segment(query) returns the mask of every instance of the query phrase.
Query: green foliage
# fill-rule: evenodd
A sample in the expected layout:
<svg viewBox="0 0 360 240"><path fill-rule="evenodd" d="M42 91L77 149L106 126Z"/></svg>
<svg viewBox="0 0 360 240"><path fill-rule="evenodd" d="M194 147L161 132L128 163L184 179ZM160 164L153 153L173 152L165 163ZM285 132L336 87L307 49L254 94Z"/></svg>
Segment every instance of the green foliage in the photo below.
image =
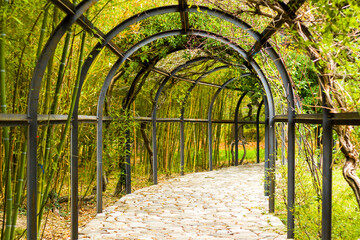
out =
<svg viewBox="0 0 360 240"><path fill-rule="evenodd" d="M296 202L294 211L295 219L295 239L317 239L321 238L321 197L317 196L316 192L313 186L313 179L310 172L304 164L299 162L296 165L296 177L295 179L296 187L295 191L296 195ZM341 169L338 167L333 168L333 189L332 212L332 239L357 239L360 235L360 218L359 209L352 191L343 178ZM286 187L287 175L286 166L284 165L280 171L281 175L278 186L279 189L277 197L277 215L278 213L285 224L286 222Z"/></svg>
<svg viewBox="0 0 360 240"><path fill-rule="evenodd" d="M148 116L152 109L154 96L164 76L146 69L150 65L169 72L177 66L197 57L206 56L219 59L223 62L210 61L191 66L179 72L180 76L194 80L207 71L226 64L232 65L229 69L209 75L202 81L221 85L228 79L241 76L245 71L237 67L245 62L240 55L216 39L182 35L160 39L143 47L131 56L131 60L123 64L112 84L112 92L109 96L105 112L115 119L110 123L104 122L104 166L105 172L120 179L124 176L126 145L130 141L132 167L136 184L151 174L150 156L145 144L145 137L151 139L151 126L146 124L142 133L132 116ZM5 63L6 77L2 77L1 97L8 96L2 102L8 113L26 113L29 84L38 55L56 26L65 15L48 1L41 0L27 1L10 1L10 5L2 5L1 12L2 22L5 26L7 38L1 38L2 46L6 46L1 62ZM358 36L359 22L359 3L355 0L348 1L332 0L313 0L305 7L317 7L314 16L322 21L320 25L309 24L322 40L321 46L324 52L329 53L335 60L340 77L345 89L353 93L353 101L356 105L360 96L357 80L359 76ZM53 55L53 61L48 68L40 94L39 113L50 113L71 115L74 105L69 108L69 104L76 94L76 86L83 58L82 53L85 57L99 40L90 34L85 40L81 27L75 26L69 34L61 40ZM50 207L61 208L56 199L68 193L70 146L69 119L67 127L59 126L54 127L40 126L38 139L39 145L39 191L42 195L40 202L39 223L44 209L48 209L48 192L56 198ZM3 140L10 139L9 143L3 144L0 166L3 176L0 180L0 204L4 208L5 191L10 196L15 188L16 200L13 208L7 203L6 217L12 216L12 226L16 221L16 212L25 207L22 200L26 194L22 185L26 159L26 141L23 131L15 128L3 128ZM106 33L122 21L143 11L157 6L168 5L169 1L120 1L108 0L97 3L85 14L97 27ZM318 91L316 71L311 60L291 49L285 60L303 103L304 111L311 113L319 100L313 97ZM140 41L156 33L181 28L179 12L149 18L130 26L112 40L122 50L126 50ZM82 90L80 105L80 114L95 116L99 91L108 71L119 58L107 49L102 51L91 68ZM207 128L202 124L187 123L185 135L185 170L189 172L208 169L208 149ZM159 172L169 175L180 171L179 154L179 123L158 123ZM85 195L91 192L95 176L96 162L95 125L87 125L80 130L79 159L81 192ZM190 28L209 31L223 36L247 50L254 45L254 41L249 35L232 24L200 12L189 14ZM319 222L318 212L319 200L311 189L311 182L307 172L303 172L300 178L304 180L299 196L300 203L295 210L299 218L299 229L307 229L310 235L316 237L319 233L318 227L305 222L309 219ZM178 84L178 80L174 78L169 81L159 103L159 117L179 117L180 107L191 83ZM214 124L214 167L229 166L231 156L229 145L233 140L233 133L228 126ZM207 118L208 104L216 90L203 85L195 87L188 100L185 110L185 118ZM341 208L334 204L334 221L339 225L333 232L341 238L354 238L346 232L350 218L340 214L349 210L352 221L358 222L358 209L351 213L354 203L350 193L342 191ZM216 5L252 22L255 30L261 30L269 23L258 16L254 16L247 11L255 10L241 1L218 1ZM217 120L233 119L233 110L240 94L225 90L218 98L213 109L213 118ZM255 92L246 99L246 103L258 104L262 91L261 85L256 77L248 76L233 82L228 88ZM257 54L254 59L263 67L278 100L282 97L283 90L274 66L263 54ZM125 112L121 103L138 73L143 70L144 74L135 86L134 100ZM244 127L247 141L254 141L254 128ZM255 157L253 148L246 153L252 162ZM308 42L300 42L302 48L315 44ZM245 107L241 111L242 117L249 110ZM340 182L340 175L336 172L335 180ZM274 14L273 10L267 8L266 13ZM130 140L126 137L130 131ZM205 0L205 5L212 5ZM360 136L358 128L355 133Z"/></svg>
<svg viewBox="0 0 360 240"><path fill-rule="evenodd" d="M309 57L296 51L292 51L288 53L285 61L296 87L296 94L300 97L302 106L304 111L308 113L314 113L315 106L319 106L319 102L321 102L318 95L319 91L318 78L316 69L313 63L309 58Z"/></svg>
<svg viewBox="0 0 360 240"><path fill-rule="evenodd" d="M126 149L126 145L129 141L130 144L133 140L133 136L129 135L129 139L127 139L127 132L130 132L134 127L136 128L138 127L138 123L134 121L131 116L129 111L124 111L120 112L111 112L110 115L114 120L109 123L105 123L107 126L103 132L104 140L104 158L103 160L106 167L105 171L108 172L114 171L116 168L117 170L120 165L124 164L126 154L130 154Z"/></svg>

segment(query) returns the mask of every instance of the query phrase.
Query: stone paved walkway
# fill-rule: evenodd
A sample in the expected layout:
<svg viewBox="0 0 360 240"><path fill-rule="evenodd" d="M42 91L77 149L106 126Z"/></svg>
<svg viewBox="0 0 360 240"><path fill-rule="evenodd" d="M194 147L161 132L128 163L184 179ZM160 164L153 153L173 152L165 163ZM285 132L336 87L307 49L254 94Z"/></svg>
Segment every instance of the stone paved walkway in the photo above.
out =
<svg viewBox="0 0 360 240"><path fill-rule="evenodd" d="M210 172L205 172L190 174L163 182L156 185L139 190L120 199L115 205L104 210L104 213L98 215L80 231L80 239L205 239L247 239L286 239L285 228L278 218L267 213L267 201L263 194L263 164L254 164L236 167L232 167Z"/></svg>

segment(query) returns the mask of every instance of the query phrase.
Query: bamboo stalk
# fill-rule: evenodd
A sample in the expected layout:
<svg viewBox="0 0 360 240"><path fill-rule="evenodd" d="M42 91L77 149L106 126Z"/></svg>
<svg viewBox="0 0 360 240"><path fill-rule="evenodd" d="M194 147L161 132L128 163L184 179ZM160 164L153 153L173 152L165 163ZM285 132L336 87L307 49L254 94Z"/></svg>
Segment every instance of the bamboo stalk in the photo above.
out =
<svg viewBox="0 0 360 240"><path fill-rule="evenodd" d="M37 50L36 59L40 56L45 35L46 31L47 22L48 22L49 9L47 6L44 10L44 15L41 27L41 30L39 38L38 46Z"/></svg>
<svg viewBox="0 0 360 240"><path fill-rule="evenodd" d="M11 171L10 147L9 134L10 127L2 127L2 138L4 146L5 156L5 172L6 176L5 181L6 181L5 194L5 206L6 224L4 236L5 239L9 239L10 237L12 225L11 223L12 209L13 200L12 199ZM6 33L6 13L8 6L8 1L2 1L2 14L0 26L0 90L0 95L1 113L7 113L6 88L6 73L5 66L6 62L5 57Z"/></svg>
<svg viewBox="0 0 360 240"><path fill-rule="evenodd" d="M18 210L20 206L21 199L23 192L24 178L25 172L25 168L27 156L27 144L22 144L21 159L20 165L18 168L17 181L15 190L16 194L15 200L14 203L14 207L12 217L12 224L10 225L14 226L11 229L10 239L14 239L14 236L15 230L18 214ZM26 143L26 137L27 129L25 129L23 133L24 135L24 139L23 143Z"/></svg>
<svg viewBox="0 0 360 240"><path fill-rule="evenodd" d="M73 92L72 94L72 98L70 107L67 120L64 129L60 138L60 141L56 148L56 152L54 161L54 165L57 166L59 158L60 158L60 154L63 149L68 131L70 127L72 115L74 110L76 97L78 93L79 87L80 74L81 68L83 61L84 45L85 47L86 32L83 32L82 37L82 39L79 57L78 71L75 83L75 87ZM42 200L41 205L42 207L40 208L39 217L42 215L44 207L47 201L47 196L50 190L50 181L46 186L44 193L44 197ZM49 175L50 177L54 175L56 167L52 167Z"/></svg>
<svg viewBox="0 0 360 240"><path fill-rule="evenodd" d="M69 46L71 35L72 35L70 31L68 31L66 35L63 51L61 59L57 81L54 95L54 99L51 106L50 110L50 114L55 114L57 109L59 98L61 88L64 76L65 70L66 60L68 53ZM51 149L51 145L52 147L51 141L53 133L54 126L53 125L46 128L46 141L45 146L44 163L44 169L48 169L48 164L47 164L50 157Z"/></svg>
<svg viewBox="0 0 360 240"><path fill-rule="evenodd" d="M39 211L38 216L38 233L40 230L42 217L44 206L42 203L43 199L47 198L47 194L43 190L45 182L45 173L46 166L44 165L48 163L47 158L45 158L48 146L49 126L48 126L42 131L41 136L39 141L41 141L45 147L44 151L41 151L42 155L39 159L38 164L42 167L38 169L39 183L39 189L40 195L37 199L37 203ZM45 114L50 114L50 99L51 79L53 67L53 63L54 57L55 52L53 52L51 57L47 68L46 83L46 90L44 100L44 108L43 110ZM42 23L41 32L41 36L39 40L38 47L37 58L41 53L42 45L48 23L48 11L49 10L45 9L44 18ZM54 6L52 24L52 29L55 29L55 24L57 23L58 15L58 9Z"/></svg>

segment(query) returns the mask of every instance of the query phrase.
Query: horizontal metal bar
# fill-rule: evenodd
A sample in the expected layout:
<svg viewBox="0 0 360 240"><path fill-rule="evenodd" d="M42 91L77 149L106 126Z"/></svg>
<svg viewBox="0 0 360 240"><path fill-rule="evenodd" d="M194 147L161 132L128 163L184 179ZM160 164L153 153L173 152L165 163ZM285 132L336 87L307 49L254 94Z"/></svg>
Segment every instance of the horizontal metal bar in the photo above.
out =
<svg viewBox="0 0 360 240"><path fill-rule="evenodd" d="M0 126L21 126L28 125L28 119L26 114L0 114ZM65 124L69 115L38 115L38 124L43 125L50 124L48 125L61 124ZM78 118L79 123L97 123L97 117L88 115L79 115ZM180 118L158 118L156 122L181 122ZM209 121L206 119L184 119L184 122L206 123ZM152 120L151 117L133 117L134 121L149 122ZM213 120L212 123L216 123L231 124L235 122L232 120ZM256 121L238 121L238 123L243 124L256 124ZM103 118L103 121L114 121L114 117L107 116ZM264 124L264 121L259 123Z"/></svg>
<svg viewBox="0 0 360 240"><path fill-rule="evenodd" d="M295 123L300 123L317 124L322 124L322 114L296 114L294 118ZM287 122L288 120L288 115L277 115L274 117L274 121L277 122Z"/></svg>
<svg viewBox="0 0 360 240"><path fill-rule="evenodd" d="M332 124L337 125L360 125L360 112L350 112L348 113L335 113L331 114L331 118ZM28 125L28 119L26 114L0 114L0 126L21 126ZM65 124L68 116L66 115L44 115L40 114L38 117L38 123L42 125L49 124ZM322 114L296 114L295 117L295 123L318 124L322 124ZM79 123L97 123L97 116L79 115L78 119ZM156 122L181 122L180 118L158 118ZM275 122L287 122L287 115L277 115L273 118ZM206 123L208 119L184 119L184 122L193 122ZM148 117L134 117L134 120L139 121L150 122L152 118ZM213 120L212 123L219 123L230 124L235 122L232 120ZM256 124L256 121L239 121L240 124ZM111 121L114 119L108 116L103 118L103 121ZM259 123L264 124L263 121Z"/></svg>
<svg viewBox="0 0 360 240"><path fill-rule="evenodd" d="M0 126L21 126L28 125L29 120L26 114L0 114ZM42 125L51 124L49 125L58 124L65 124L67 120L68 116L69 115L49 115L39 114L38 117L38 124ZM96 123L97 121L97 117L95 116L83 115L79 115L78 119L79 123ZM104 121L108 121L113 119L110 117L104 117Z"/></svg>
<svg viewBox="0 0 360 240"><path fill-rule="evenodd" d="M350 112L346 113L331 113L330 116L331 123L334 125L360 125L360 113L358 112ZM297 123L318 124L322 124L322 114L297 114L294 119L296 124ZM276 115L274 119L275 122L287 122L287 115Z"/></svg>
<svg viewBox="0 0 360 240"><path fill-rule="evenodd" d="M179 118L157 118L157 122L179 122L182 120ZM208 123L208 120L206 119L184 119L184 122L204 123ZM227 124L231 124L235 123L234 120L213 120L210 122L215 123ZM144 122L148 122L152 121L152 118L150 117L134 117L135 120ZM238 121L238 123L243 124L256 124L256 121ZM260 124L264 124L264 122L260 122Z"/></svg>

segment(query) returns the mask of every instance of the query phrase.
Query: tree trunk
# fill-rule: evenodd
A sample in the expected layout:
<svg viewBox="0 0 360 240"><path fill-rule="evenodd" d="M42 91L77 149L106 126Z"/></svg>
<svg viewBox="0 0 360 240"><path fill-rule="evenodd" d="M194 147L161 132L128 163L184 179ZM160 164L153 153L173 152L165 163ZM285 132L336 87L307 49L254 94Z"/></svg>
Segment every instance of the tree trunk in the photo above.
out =
<svg viewBox="0 0 360 240"><path fill-rule="evenodd" d="M311 58L315 63L321 75L319 77L319 84L325 93L327 105L332 113L343 112L350 112L347 105L343 98L344 94L342 88L337 83L334 75L335 73L336 64L332 61L331 57L321 51L321 49L309 45L307 49ZM357 201L360 208L360 179L356 173L356 169L359 162L359 155L354 145L351 140L351 134L352 126L333 126L338 135L340 144L340 149L346 158L343 168L343 175L345 179L354 192ZM299 35L306 41L314 41L309 30L303 25L297 24Z"/></svg>
<svg viewBox="0 0 360 240"><path fill-rule="evenodd" d="M142 122L140 125L140 128L141 134L143 138L145 147L149 155L150 172L153 172L153 153L151 145L151 142L148 137L146 133L146 123ZM151 173L148 180L153 181L153 176Z"/></svg>

